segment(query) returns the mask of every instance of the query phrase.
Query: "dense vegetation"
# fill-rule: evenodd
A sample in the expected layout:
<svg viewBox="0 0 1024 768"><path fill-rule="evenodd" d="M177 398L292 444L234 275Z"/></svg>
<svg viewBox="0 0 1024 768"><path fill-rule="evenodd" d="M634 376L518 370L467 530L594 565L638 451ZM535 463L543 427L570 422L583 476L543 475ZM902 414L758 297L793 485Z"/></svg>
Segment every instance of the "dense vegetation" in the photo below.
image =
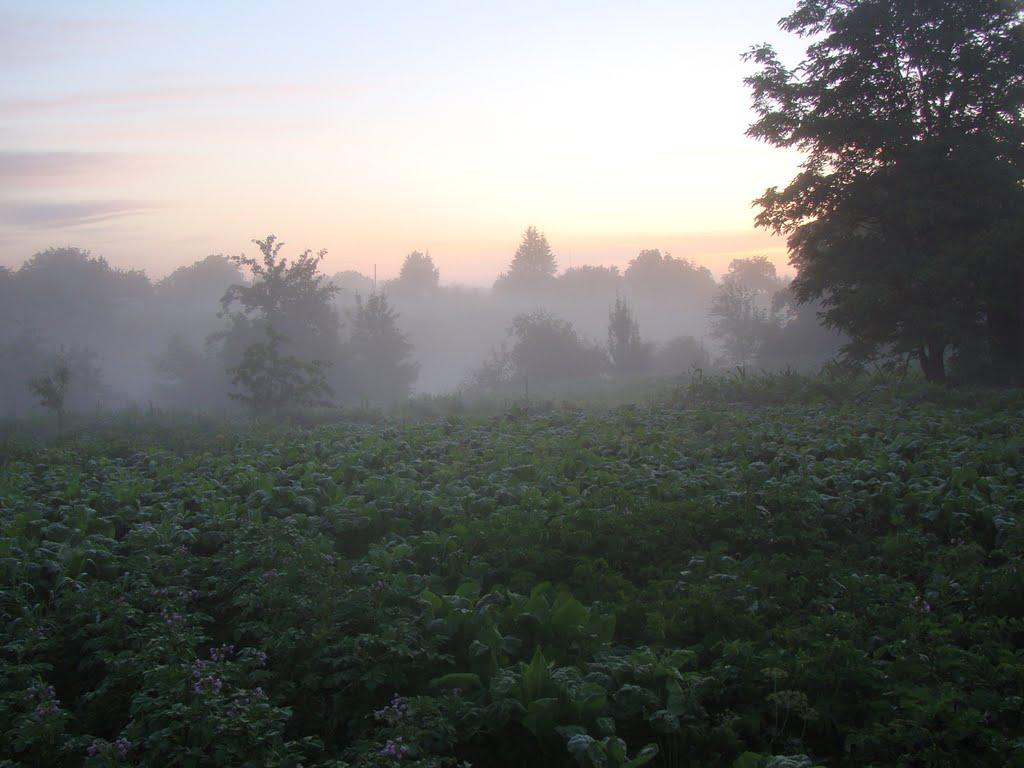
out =
<svg viewBox="0 0 1024 768"><path fill-rule="evenodd" d="M769 44L753 48L747 56L760 67L749 79L757 118L747 133L777 147L799 149L802 167L785 188L771 187L758 199L758 225L787 236L790 262L798 271L791 287L797 301L821 300L824 323L849 335L846 354L859 357L894 351L914 357L928 381L946 381L951 355L962 379L1024 384L1024 271L1021 258L1024 235L1020 213L1024 203L1024 3L1019 0L800 0L779 27L809 42L800 63L784 63Z"/></svg>
<svg viewBox="0 0 1024 768"><path fill-rule="evenodd" d="M843 338L820 325L816 303L797 306L787 285L766 258L736 259L719 285L707 269L656 250L644 250L623 270L578 265L554 277L532 263L549 264L553 254L544 236L530 228L509 266L514 279L500 280L491 291L439 284L439 273L429 254L409 253L398 278L379 284L350 271L329 276L321 271L323 254L286 249L273 235L255 242L256 256L211 256L153 282L143 272L114 269L102 258L74 248L51 249L31 257L14 272L0 267L0 418L24 417L45 409L75 414L145 405L219 413L246 408L265 413L286 404L391 405L417 393L461 392L468 397L521 393L527 380L533 389L561 390L606 379L623 381L738 365L769 369L814 369L838 354ZM59 368L68 372L59 405L32 386L33 379L52 378ZM625 337L614 336L615 321Z"/></svg>
<svg viewBox="0 0 1024 768"><path fill-rule="evenodd" d="M44 443L13 436L3 444L0 471L0 765L340 765L675 766L1024 765L1024 489L1022 395L888 385L843 387L779 378L766 381L698 382L662 402L601 411L564 407L400 421L375 419L309 426L247 425L128 416Z"/></svg>

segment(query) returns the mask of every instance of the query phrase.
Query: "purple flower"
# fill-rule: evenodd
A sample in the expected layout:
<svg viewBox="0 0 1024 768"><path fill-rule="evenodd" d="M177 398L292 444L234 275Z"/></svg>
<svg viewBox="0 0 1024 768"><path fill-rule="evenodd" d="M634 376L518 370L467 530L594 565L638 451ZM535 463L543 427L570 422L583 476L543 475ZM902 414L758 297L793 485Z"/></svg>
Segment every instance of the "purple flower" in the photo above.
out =
<svg viewBox="0 0 1024 768"><path fill-rule="evenodd" d="M52 715L57 714L61 711L55 688L51 685L45 685L41 682L35 682L30 685L23 695L23 700L27 703L35 702L34 715L37 720Z"/></svg>
<svg viewBox="0 0 1024 768"><path fill-rule="evenodd" d="M223 644L218 648L209 647L210 660L217 662L225 661L234 653L234 646L229 644Z"/></svg>
<svg viewBox="0 0 1024 768"><path fill-rule="evenodd" d="M59 706L54 701L48 701L36 706L35 711L35 715L38 720L49 715L57 714L60 710Z"/></svg>
<svg viewBox="0 0 1024 768"><path fill-rule="evenodd" d="M219 677L213 676L206 676L197 680L192 684L191 688L194 693L200 694L207 690L218 693L222 690L223 682Z"/></svg>
<svg viewBox="0 0 1024 768"><path fill-rule="evenodd" d="M402 737L397 737L396 739L387 741L385 745L379 752L380 755L394 758L401 761L409 752L408 748L402 744Z"/></svg>
<svg viewBox="0 0 1024 768"><path fill-rule="evenodd" d="M163 609L161 615L165 624L170 625L183 620L183 616L177 612L173 612Z"/></svg>
<svg viewBox="0 0 1024 768"><path fill-rule="evenodd" d="M396 693L388 706L374 712L375 719L380 720L386 720L391 722L403 719L408 716L408 708L407 701Z"/></svg>

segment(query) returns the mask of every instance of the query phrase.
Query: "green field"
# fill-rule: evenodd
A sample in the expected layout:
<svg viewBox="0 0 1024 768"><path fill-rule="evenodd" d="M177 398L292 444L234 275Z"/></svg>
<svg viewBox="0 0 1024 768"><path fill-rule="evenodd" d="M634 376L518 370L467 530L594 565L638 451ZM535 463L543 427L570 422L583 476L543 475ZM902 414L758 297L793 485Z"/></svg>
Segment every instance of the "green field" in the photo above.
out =
<svg viewBox="0 0 1024 768"><path fill-rule="evenodd" d="M648 404L602 410L566 407L313 426L250 426L142 416L76 429L46 444L11 435L0 456L0 766L298 766L626 766L914 766L1024 766L1024 397L1016 393L950 392L909 386L790 397L670 396Z"/></svg>

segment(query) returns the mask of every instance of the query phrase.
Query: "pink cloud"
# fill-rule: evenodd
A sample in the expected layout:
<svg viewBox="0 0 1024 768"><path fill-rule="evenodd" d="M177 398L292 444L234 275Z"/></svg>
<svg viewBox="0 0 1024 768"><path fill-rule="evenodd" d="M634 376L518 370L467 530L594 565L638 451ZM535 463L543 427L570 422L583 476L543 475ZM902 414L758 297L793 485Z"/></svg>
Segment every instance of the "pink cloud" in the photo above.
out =
<svg viewBox="0 0 1024 768"><path fill-rule="evenodd" d="M106 108L147 104L176 104L236 98L293 95L308 93L320 93L334 90L341 93L348 93L350 89L341 89L309 84L286 84L249 83L214 86L171 86L115 91L93 91L43 97L15 99L0 102L0 114L8 116L30 115L42 112L72 109Z"/></svg>
<svg viewBox="0 0 1024 768"><path fill-rule="evenodd" d="M99 223L113 219L156 211L167 206L159 202L135 200L58 201L23 201L0 201L0 226L24 230L73 227Z"/></svg>

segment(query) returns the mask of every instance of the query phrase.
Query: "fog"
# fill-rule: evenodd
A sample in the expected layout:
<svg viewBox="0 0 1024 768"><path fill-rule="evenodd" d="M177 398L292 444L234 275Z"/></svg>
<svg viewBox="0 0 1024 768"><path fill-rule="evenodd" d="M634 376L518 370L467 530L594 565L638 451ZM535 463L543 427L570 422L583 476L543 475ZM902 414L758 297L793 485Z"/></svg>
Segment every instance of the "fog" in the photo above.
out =
<svg viewBox="0 0 1024 768"><path fill-rule="evenodd" d="M426 252L408 253L398 277L384 282L351 270L329 275L322 270L323 254L293 252L273 236L252 242L244 256L208 256L184 265L161 280L152 280L141 270L114 269L100 255L67 246L30 255L20 267L0 271L0 414L17 418L49 406L46 391L60 388L60 410L83 412L138 407L227 412L249 407L258 411L293 406L386 406L416 395L458 394L466 398L510 397L522 391L563 392L598 384L628 386L635 381L738 366L748 369L817 368L836 355L844 339L820 326L815 305L795 305L771 262L764 258L736 260L719 281L704 267L653 248L632 255L626 269L582 265L561 270L555 245L533 227L510 240L508 268L486 289L447 283Z"/></svg>

